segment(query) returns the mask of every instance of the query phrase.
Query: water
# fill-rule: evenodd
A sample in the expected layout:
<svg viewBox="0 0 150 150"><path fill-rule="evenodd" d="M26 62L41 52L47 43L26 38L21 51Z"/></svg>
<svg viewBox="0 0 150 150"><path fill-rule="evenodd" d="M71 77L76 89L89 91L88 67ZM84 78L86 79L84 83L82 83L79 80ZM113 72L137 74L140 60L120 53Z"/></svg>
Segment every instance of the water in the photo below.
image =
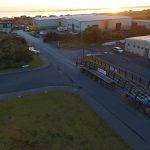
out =
<svg viewBox="0 0 150 150"><path fill-rule="evenodd" d="M15 11L13 12L0 12L0 18L3 17L10 17L10 18L23 16L26 15L24 16L29 16L34 17L38 15L44 16L57 15L55 16L66 15L80 14L84 14L99 13L109 13L113 12L112 13L124 11L133 10L133 11L146 9L150 9L150 6L146 7L143 8L141 7L136 8L138 7L134 8L127 8L111 9L95 9L91 10L93 9L87 10L71 10L73 11L69 10L58 10L42 11L38 11L22 12L24 11L20 12Z"/></svg>

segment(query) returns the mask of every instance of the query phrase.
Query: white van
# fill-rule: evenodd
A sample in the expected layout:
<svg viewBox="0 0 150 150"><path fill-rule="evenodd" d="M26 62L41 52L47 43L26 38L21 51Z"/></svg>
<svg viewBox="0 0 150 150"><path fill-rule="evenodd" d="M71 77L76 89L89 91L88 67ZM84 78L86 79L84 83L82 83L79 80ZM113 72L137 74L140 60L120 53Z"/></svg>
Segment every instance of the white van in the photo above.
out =
<svg viewBox="0 0 150 150"><path fill-rule="evenodd" d="M36 54L40 54L40 51L39 50L35 50L33 46L31 47L29 47L29 51L30 51Z"/></svg>

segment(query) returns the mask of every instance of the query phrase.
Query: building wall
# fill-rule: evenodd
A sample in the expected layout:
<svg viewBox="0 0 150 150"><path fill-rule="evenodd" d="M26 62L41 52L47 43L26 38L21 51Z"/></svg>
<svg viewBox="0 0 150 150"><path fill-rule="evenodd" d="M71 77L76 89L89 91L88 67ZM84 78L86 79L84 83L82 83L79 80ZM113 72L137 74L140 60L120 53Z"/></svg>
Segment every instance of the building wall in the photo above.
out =
<svg viewBox="0 0 150 150"><path fill-rule="evenodd" d="M39 20L33 19L33 24L39 27L41 28L39 29L53 28L57 28L58 25L59 27L59 23L60 19L45 19Z"/></svg>
<svg viewBox="0 0 150 150"><path fill-rule="evenodd" d="M149 29L150 29L150 20L133 20L133 22L134 22L139 26L144 26Z"/></svg>
<svg viewBox="0 0 150 150"><path fill-rule="evenodd" d="M125 42L125 50L134 54L140 55L141 56L145 56L146 58L149 57L150 59L150 42L149 41L145 41L137 39L126 39ZM147 55L146 53L148 53L145 51L149 51L148 56Z"/></svg>
<svg viewBox="0 0 150 150"><path fill-rule="evenodd" d="M74 32L81 32L83 31L88 27L95 25L97 25L102 31L107 30L116 30L116 25L117 23L121 23L121 29L119 30L127 30L131 28L132 21L129 17L129 19L124 18L126 19L121 19L105 20L89 21L80 21L73 19L64 19L62 25L67 26L69 31L72 31L72 26L74 23Z"/></svg>
<svg viewBox="0 0 150 150"><path fill-rule="evenodd" d="M111 20L105 20L93 21L85 22L81 22L81 31L84 31L86 28L90 26L97 25L102 31L107 30L111 30L109 31L113 30L116 30L116 25L117 23L121 23L121 29L119 30L127 30L131 28L132 20L130 19L113 19Z"/></svg>
<svg viewBox="0 0 150 150"><path fill-rule="evenodd" d="M46 19L42 18L38 20L37 18L33 19L33 24L39 26L41 29L46 28L57 28L60 24L61 23L61 26L65 26L67 27L69 31L77 32L81 32L85 30L87 27L91 26L96 25L102 30L116 30L116 24L119 23L121 24L120 30L126 30L130 29L132 23L132 19L130 18L110 19L112 20L105 19L107 20L84 21L79 21L74 18L66 17L66 16L64 17L52 18Z"/></svg>
<svg viewBox="0 0 150 150"><path fill-rule="evenodd" d="M80 22L74 19L68 19L67 21L67 25L68 31L76 32L80 32ZM73 30L73 28L74 28L74 29Z"/></svg>

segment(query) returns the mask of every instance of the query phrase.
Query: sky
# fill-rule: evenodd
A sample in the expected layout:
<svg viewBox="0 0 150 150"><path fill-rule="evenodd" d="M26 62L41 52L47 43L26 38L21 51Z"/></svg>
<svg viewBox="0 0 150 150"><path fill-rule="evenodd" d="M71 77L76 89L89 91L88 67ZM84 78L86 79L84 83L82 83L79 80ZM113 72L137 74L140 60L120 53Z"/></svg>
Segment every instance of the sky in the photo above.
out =
<svg viewBox="0 0 150 150"><path fill-rule="evenodd" d="M142 6L149 5L150 7L150 0L0 0L0 11L36 11L55 10L72 9L91 8L116 8L120 7L137 6Z"/></svg>

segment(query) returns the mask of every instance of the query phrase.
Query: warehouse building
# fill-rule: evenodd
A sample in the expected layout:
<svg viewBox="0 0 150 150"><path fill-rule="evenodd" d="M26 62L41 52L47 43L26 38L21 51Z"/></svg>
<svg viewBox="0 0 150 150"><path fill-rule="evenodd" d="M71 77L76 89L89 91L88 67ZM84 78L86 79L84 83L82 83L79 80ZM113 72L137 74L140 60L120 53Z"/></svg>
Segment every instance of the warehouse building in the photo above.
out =
<svg viewBox="0 0 150 150"><path fill-rule="evenodd" d="M133 20L134 23L138 26L144 26L148 29L150 29L150 20Z"/></svg>
<svg viewBox="0 0 150 150"><path fill-rule="evenodd" d="M78 33L83 31L88 27L93 26L97 26L102 30L111 30L109 31L116 30L127 30L131 28L132 20L130 17L124 16L116 16L100 15L96 15L92 14L90 15L77 15L69 16L51 17L44 17L34 18L33 20L33 24L41 28L39 29L50 28L57 28L58 26L62 26L67 27L68 30L72 32L76 32Z"/></svg>
<svg viewBox="0 0 150 150"><path fill-rule="evenodd" d="M37 18L33 18L32 23L33 21L33 25L37 26L41 29L45 29L56 28L61 25L60 18L58 17L35 17Z"/></svg>
<svg viewBox="0 0 150 150"><path fill-rule="evenodd" d="M116 31L125 30L129 30L131 27L132 23L132 19L130 17L122 16L117 16L99 15L75 15L77 16L72 16L64 17L63 20L62 25L67 26L68 30L74 32L80 32L84 31L87 27L94 26L98 26L102 31L109 30L107 31L118 30Z"/></svg>
<svg viewBox="0 0 150 150"><path fill-rule="evenodd" d="M142 56L146 58L150 59L150 36L141 36L139 37L134 37L125 39L125 50L131 53L136 54L140 56Z"/></svg>

